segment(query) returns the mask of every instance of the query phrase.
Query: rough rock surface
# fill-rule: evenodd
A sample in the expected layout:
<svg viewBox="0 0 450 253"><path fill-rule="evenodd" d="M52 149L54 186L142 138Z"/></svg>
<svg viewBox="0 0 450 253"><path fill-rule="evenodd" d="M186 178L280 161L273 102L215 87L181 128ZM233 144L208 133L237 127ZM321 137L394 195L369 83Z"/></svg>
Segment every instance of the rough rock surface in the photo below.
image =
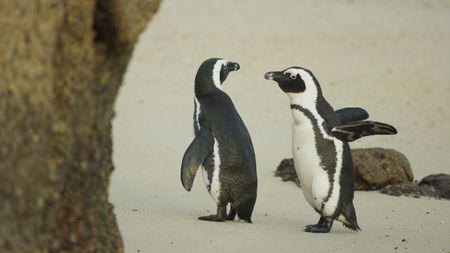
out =
<svg viewBox="0 0 450 253"><path fill-rule="evenodd" d="M283 159L280 163L275 172L275 176L277 177L281 177L282 181L291 181L295 183L300 187L300 182L295 170L293 159Z"/></svg>
<svg viewBox="0 0 450 253"><path fill-rule="evenodd" d="M449 199L450 199L450 175L448 174L437 174L433 175L430 175L426 177L423 178L419 183L420 186L430 186L434 188L438 193L440 198Z"/></svg>
<svg viewBox="0 0 450 253"><path fill-rule="evenodd" d="M353 149L352 154L354 169L354 174L355 190L377 190L382 188L387 185L399 183L409 182L413 181L413 173L406 157L401 153L395 150L378 148L369 148L365 149Z"/></svg>
<svg viewBox="0 0 450 253"><path fill-rule="evenodd" d="M380 190L380 192L386 194L396 196L401 196L401 195L417 197L430 197L440 199L450 199L450 175L446 174L438 174L434 175L430 175L424 178L418 182L410 182L406 183L389 185Z"/></svg>
<svg viewBox="0 0 450 253"><path fill-rule="evenodd" d="M380 192L384 194L395 196L406 196L418 198L421 197L425 197L440 198L438 193L434 187L426 185L421 186L416 182L405 182L407 183L403 183L388 185L381 189Z"/></svg>
<svg viewBox="0 0 450 253"><path fill-rule="evenodd" d="M0 8L0 225L0 252L123 252L123 244L117 226L112 206L108 201L109 177L113 169L112 159L111 122L113 115L113 105L135 43L140 33L158 8L159 0L133 0L129 1L113 0L88 0L84 1L62 0L42 1L0 1Z"/></svg>
<svg viewBox="0 0 450 253"><path fill-rule="evenodd" d="M387 185L398 183L409 182L413 181L413 174L408 161L404 155L397 151L389 149L373 148L367 149L352 149L352 155L354 166L355 190L375 190L380 189ZM299 186L299 182L294 168L293 159L284 159L277 168L275 175L281 177L283 181L291 181L296 182Z"/></svg>

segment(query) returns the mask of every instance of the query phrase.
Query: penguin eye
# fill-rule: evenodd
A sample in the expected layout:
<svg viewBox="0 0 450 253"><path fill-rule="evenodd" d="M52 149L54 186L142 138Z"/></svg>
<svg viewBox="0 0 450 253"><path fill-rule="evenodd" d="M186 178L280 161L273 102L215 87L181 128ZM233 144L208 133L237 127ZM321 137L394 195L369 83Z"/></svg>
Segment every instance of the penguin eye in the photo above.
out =
<svg viewBox="0 0 450 253"><path fill-rule="evenodd" d="M228 63L226 63L223 65L223 69L227 69L228 65Z"/></svg>
<svg viewBox="0 0 450 253"><path fill-rule="evenodd" d="M290 78L291 80L295 80L296 79L298 74L294 73L286 72L284 74L285 76Z"/></svg>

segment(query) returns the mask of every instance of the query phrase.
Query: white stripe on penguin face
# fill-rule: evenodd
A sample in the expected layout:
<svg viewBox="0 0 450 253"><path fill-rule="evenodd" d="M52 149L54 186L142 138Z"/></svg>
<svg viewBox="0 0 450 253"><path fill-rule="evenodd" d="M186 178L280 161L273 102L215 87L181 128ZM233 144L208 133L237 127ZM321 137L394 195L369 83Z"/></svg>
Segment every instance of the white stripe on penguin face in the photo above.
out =
<svg viewBox="0 0 450 253"><path fill-rule="evenodd" d="M214 65L212 76L213 81L215 86L219 89L221 89L220 74L222 67L227 64L227 61L222 59L219 60L218 59Z"/></svg>
<svg viewBox="0 0 450 253"><path fill-rule="evenodd" d="M297 104L303 107L311 110L312 108L316 106L318 95L318 90L313 78L308 72L302 69L292 68L287 70L282 74L288 74L294 77L299 74L305 84L306 88L304 92L298 93L287 93L287 94L291 101L291 104Z"/></svg>

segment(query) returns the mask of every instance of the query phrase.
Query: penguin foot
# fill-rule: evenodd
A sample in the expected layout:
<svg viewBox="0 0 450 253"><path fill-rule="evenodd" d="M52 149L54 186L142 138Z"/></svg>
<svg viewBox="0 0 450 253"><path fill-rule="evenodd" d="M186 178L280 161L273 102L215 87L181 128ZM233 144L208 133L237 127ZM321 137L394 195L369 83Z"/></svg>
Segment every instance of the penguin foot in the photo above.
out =
<svg viewBox="0 0 450 253"><path fill-rule="evenodd" d="M219 222L223 222L226 220L222 217L218 217L217 215L210 215L208 216L204 216L198 217L199 220L208 221Z"/></svg>
<svg viewBox="0 0 450 253"><path fill-rule="evenodd" d="M328 233L331 229L331 227L323 226L319 224L314 224L316 225L307 225L305 228L305 232L318 233Z"/></svg>
<svg viewBox="0 0 450 253"><path fill-rule="evenodd" d="M328 233L331 229L333 222L333 220L329 218L321 217L319 220L318 224L312 225L307 225L305 228L305 232L318 233Z"/></svg>
<svg viewBox="0 0 450 253"><path fill-rule="evenodd" d="M198 218L199 220L210 221L219 222L223 222L225 221L227 217L226 212L226 206L218 206L217 209L217 215L202 216Z"/></svg>

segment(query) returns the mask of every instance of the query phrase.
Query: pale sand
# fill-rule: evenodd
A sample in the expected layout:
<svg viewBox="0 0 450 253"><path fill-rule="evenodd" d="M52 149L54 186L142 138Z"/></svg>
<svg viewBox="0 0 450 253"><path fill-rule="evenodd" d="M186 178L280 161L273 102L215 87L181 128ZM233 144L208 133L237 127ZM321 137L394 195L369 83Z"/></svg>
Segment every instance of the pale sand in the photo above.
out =
<svg viewBox="0 0 450 253"><path fill-rule="evenodd" d="M398 149L409 158L417 179L433 173L450 173L450 106L450 1L436 1L330 1L274 0L270 1L164 0L160 10L138 43L116 105L117 114L114 124L114 160L116 169L112 177L110 199L114 205L127 252L257 252L450 252L450 201L385 196L375 192L357 192L354 201L362 232L351 232L336 222L330 234L311 234L303 232L304 225L317 222L318 216L304 200L300 189L273 176L273 172L282 158L291 157L291 116L287 98L274 83L263 79L264 72L294 65L310 68L321 82L325 97L336 109L345 106L361 106L367 109L373 119L393 124L400 133L395 136L376 136L357 141L351 147L369 147L378 146ZM230 75L223 89L230 95L251 133L258 163L259 189L252 225L239 222L211 223L198 221L197 216L215 213L215 205L205 189L201 174L197 176L192 192L185 192L179 180L180 161L185 150L192 140L193 80L199 64L208 57L223 57L240 63L242 69Z"/></svg>

